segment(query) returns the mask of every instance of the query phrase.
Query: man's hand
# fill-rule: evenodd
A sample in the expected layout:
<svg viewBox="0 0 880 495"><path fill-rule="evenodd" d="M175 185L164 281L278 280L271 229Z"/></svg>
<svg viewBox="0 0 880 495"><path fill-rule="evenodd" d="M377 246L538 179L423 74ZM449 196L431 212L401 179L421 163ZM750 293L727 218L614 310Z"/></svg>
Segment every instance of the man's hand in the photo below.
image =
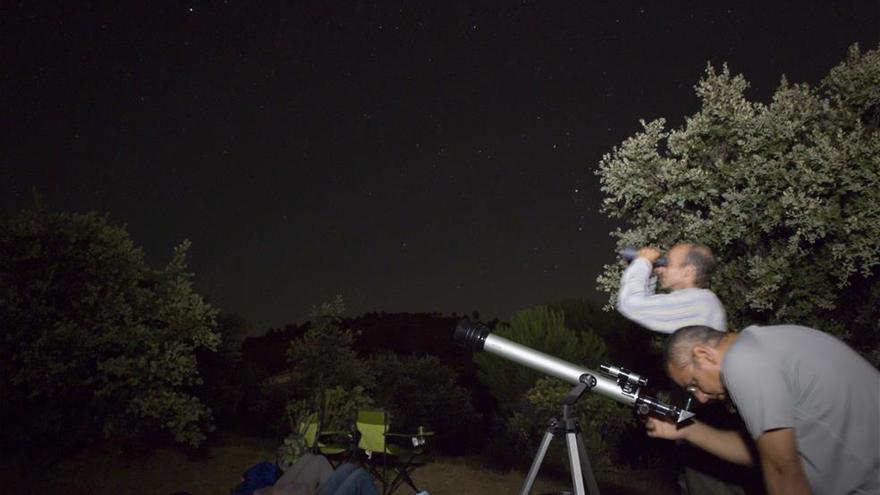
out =
<svg viewBox="0 0 880 495"><path fill-rule="evenodd" d="M653 265L660 256L661 252L655 248L649 247L642 247L637 253L637 257L645 258Z"/></svg>
<svg viewBox="0 0 880 495"><path fill-rule="evenodd" d="M647 416L644 420L648 437L676 440L682 439L720 458L733 463L749 466L754 465L754 461L743 437L735 430L722 430L714 428L695 420L687 426L680 428L670 422Z"/></svg>
<svg viewBox="0 0 880 495"><path fill-rule="evenodd" d="M685 439L685 431L689 427L686 427L679 429L674 423L649 416L644 420L647 434L649 437L656 438L660 438L672 440Z"/></svg>

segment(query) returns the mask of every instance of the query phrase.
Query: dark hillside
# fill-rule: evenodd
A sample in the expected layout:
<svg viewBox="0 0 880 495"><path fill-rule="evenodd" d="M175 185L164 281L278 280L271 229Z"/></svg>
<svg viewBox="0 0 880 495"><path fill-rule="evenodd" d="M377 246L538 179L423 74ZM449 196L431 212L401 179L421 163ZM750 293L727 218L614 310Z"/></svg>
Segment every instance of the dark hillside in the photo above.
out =
<svg viewBox="0 0 880 495"><path fill-rule="evenodd" d="M436 313L374 313L341 320L341 327L352 330L356 336L355 350L364 356L387 352L399 354L420 356L429 355L437 356L441 362L459 374L461 384L472 391L475 408L481 409L491 399L476 377L476 368L472 360L470 351L456 346L451 338L456 325L463 317L455 314L447 316ZM257 365L273 373L281 373L286 367L286 353L291 341L304 334L309 326L308 322L300 325L290 324L281 329L271 329L264 336L246 338L242 345L242 358L246 364ZM493 328L498 321L492 321L487 324Z"/></svg>

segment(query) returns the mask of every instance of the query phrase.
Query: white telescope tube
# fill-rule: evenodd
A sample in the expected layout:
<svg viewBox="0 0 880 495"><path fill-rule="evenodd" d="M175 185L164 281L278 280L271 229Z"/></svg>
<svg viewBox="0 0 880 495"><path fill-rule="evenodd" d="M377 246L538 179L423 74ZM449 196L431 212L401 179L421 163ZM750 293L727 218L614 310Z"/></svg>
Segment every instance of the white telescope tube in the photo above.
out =
<svg viewBox="0 0 880 495"><path fill-rule="evenodd" d="M638 394L637 388L634 395L624 393L616 381L612 380L589 369L577 366L571 363L519 344L497 335L489 334L485 340L483 350L575 385L579 383L584 375L596 377L596 385L591 388L592 391L608 397L627 405L633 405Z"/></svg>
<svg viewBox="0 0 880 495"><path fill-rule="evenodd" d="M635 407L640 414L652 413L668 417L676 422L682 422L694 416L691 412L662 402L652 397L640 395L640 390L637 385L628 380L625 373L618 375L619 379L615 380L604 375L514 342L500 336L493 335L489 329L482 325L463 320L457 325L454 336L455 342L466 348L476 351L482 350L573 384L585 383L595 392L624 404ZM605 367L611 370L623 371L616 367Z"/></svg>

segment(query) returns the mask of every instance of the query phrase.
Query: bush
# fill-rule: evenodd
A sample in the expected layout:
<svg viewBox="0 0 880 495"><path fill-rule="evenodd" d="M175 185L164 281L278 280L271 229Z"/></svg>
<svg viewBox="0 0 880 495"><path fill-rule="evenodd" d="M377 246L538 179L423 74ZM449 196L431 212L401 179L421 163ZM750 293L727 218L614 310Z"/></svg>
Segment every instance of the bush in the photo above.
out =
<svg viewBox="0 0 880 495"><path fill-rule="evenodd" d="M366 392L363 386L356 386L349 390L339 387L325 390L322 398L317 401L309 399L302 399L289 402L285 409L285 415L291 431L296 431L301 423L312 413L319 414L322 421L321 427L322 431L348 431L357 419L358 410L372 408L375 402Z"/></svg>
<svg viewBox="0 0 880 495"><path fill-rule="evenodd" d="M356 386L350 390L339 387L326 390L318 403L312 400L296 400L289 402L285 409L285 414L290 431L279 449L279 466L292 466L302 454L306 453L309 447L300 430L300 425L309 418L311 414L321 414L320 432L352 432L358 410L374 407L374 400L368 396L362 386Z"/></svg>
<svg viewBox="0 0 880 495"><path fill-rule="evenodd" d="M289 365L288 375L289 381L299 387L298 397L316 399L327 389L338 387L349 389L359 386L369 389L373 384L372 372L364 359L360 358L354 350L355 337L352 330L340 328L340 319L345 307L341 296L337 296L332 302L319 305L313 309L312 320L309 328L303 336L291 342L287 353Z"/></svg>
<svg viewBox="0 0 880 495"><path fill-rule="evenodd" d="M499 450L494 455L514 461L524 461L534 450L550 419L559 414L560 407L557 401L552 412L547 409L558 390L566 386L566 391L572 387L524 366L488 353L476 353L474 359L480 369L478 376L486 385L499 404L499 418L495 421L503 423L503 427L491 448ZM540 306L519 312L512 319L509 325L499 325L495 333L520 344L576 364L595 369L608 358L605 343L593 332L585 329L578 332L565 327L565 314L545 306ZM591 406L583 406L585 410L604 411L602 404L593 405L593 398L586 398ZM603 437L589 440L598 446Z"/></svg>
<svg viewBox="0 0 880 495"><path fill-rule="evenodd" d="M460 453L472 447L473 432L479 418L472 405L468 391L458 385L456 373L444 365L435 356L415 357L402 357L389 353L373 357L369 362L376 378L376 385L372 394L378 405L391 414L393 431L406 433L415 432L419 425L436 432L435 442L440 449L447 453Z"/></svg>
<svg viewBox="0 0 880 495"><path fill-rule="evenodd" d="M212 427L210 411L192 393L200 383L196 355L200 349L216 350L220 338L214 330L216 312L193 291L184 260L189 242L179 245L166 268L157 271L146 266L142 249L135 247L125 230L94 214L67 214L35 210L0 218L0 374L0 424L4 424L0 438L6 448L31 448L38 452L50 444L60 451L76 449L103 435L118 447L133 445L162 433L182 444L198 447Z"/></svg>
<svg viewBox="0 0 880 495"><path fill-rule="evenodd" d="M632 409L610 399L587 391L571 409L571 415L578 420L586 450L596 469L608 468L618 457L617 445L625 432L636 425ZM534 429L535 425L547 425L551 418L563 419L561 401L573 387L555 378L541 378L526 395L527 406L517 412L511 422L511 427L525 450L532 452L536 451L545 429ZM559 462L567 459L564 448L558 450L551 458L558 468L566 467Z"/></svg>
<svg viewBox="0 0 880 495"><path fill-rule="evenodd" d="M663 347L659 347L652 342L661 335L648 331L614 311L605 311L601 303L580 299L570 299L551 305L553 309L564 313L564 326L577 332L592 331L607 345L607 359L613 364L630 369L651 380L651 384L666 383L668 379L662 367L662 356L657 352Z"/></svg>

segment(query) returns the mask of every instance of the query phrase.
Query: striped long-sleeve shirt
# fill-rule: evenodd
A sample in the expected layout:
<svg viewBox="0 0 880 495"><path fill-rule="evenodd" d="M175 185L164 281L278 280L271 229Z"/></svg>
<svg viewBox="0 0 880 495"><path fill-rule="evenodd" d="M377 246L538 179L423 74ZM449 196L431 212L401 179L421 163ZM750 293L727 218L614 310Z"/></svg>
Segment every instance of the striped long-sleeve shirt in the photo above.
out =
<svg viewBox="0 0 880 495"><path fill-rule="evenodd" d="M619 290L617 308L620 313L639 324L653 331L669 334L682 327L692 325L705 325L720 331L726 331L727 327L725 310L717 296L711 290L699 288L687 288L660 294L655 293L655 281L652 277L653 266L646 258L636 258L623 273Z"/></svg>

